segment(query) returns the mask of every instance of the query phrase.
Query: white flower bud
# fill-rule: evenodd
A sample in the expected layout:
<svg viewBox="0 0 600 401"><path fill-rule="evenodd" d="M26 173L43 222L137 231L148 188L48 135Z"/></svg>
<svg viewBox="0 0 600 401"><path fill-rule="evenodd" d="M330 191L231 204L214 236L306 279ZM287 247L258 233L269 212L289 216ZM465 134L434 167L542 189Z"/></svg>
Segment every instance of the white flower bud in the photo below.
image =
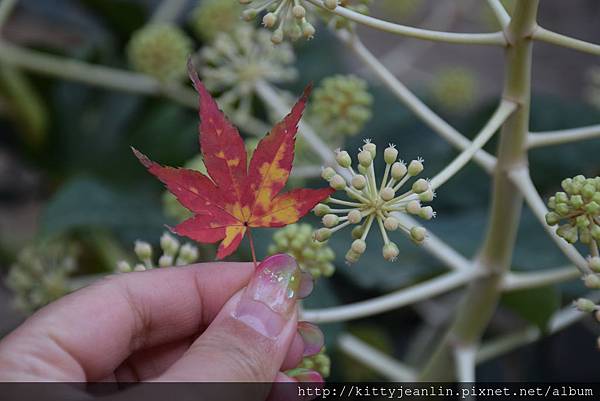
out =
<svg viewBox="0 0 600 401"><path fill-rule="evenodd" d="M338 190L342 190L346 188L346 181L341 175L337 174L332 177L330 181L330 185L333 189Z"/></svg>
<svg viewBox="0 0 600 401"><path fill-rule="evenodd" d="M142 264L136 264L133 269L133 271L139 272L141 271L145 271L146 269L146 267Z"/></svg>
<svg viewBox="0 0 600 401"><path fill-rule="evenodd" d="M424 179L419 179L413 183L412 188L413 192L417 193L418 194L422 193L430 189L429 183Z"/></svg>
<svg viewBox="0 0 600 401"><path fill-rule="evenodd" d="M359 260L360 256L360 254L356 253L351 249L346 253L345 258L347 263L350 264L355 263Z"/></svg>
<svg viewBox="0 0 600 401"><path fill-rule="evenodd" d="M384 228L389 231L394 231L398 229L399 225L399 220L392 216L388 216L384 221Z"/></svg>
<svg viewBox="0 0 600 401"><path fill-rule="evenodd" d="M346 168L350 167L350 166L352 162L350 155L345 151L339 151L336 156L336 160L340 166Z"/></svg>
<svg viewBox="0 0 600 401"><path fill-rule="evenodd" d="M576 306L578 310L582 312L589 313L594 312L596 309L596 305L591 300L584 298L579 298L575 303Z"/></svg>
<svg viewBox="0 0 600 401"><path fill-rule="evenodd" d="M393 242L389 242L383 246L382 253L385 260L390 261L395 261L399 254L399 251L397 246Z"/></svg>
<svg viewBox="0 0 600 401"><path fill-rule="evenodd" d="M180 244L178 240L167 232L164 232L160 239L160 245L163 251L167 254L174 256L177 252L179 248Z"/></svg>
<svg viewBox="0 0 600 401"><path fill-rule="evenodd" d="M425 206L427 207L422 207L419 213L419 217L420 217L426 220L431 220L435 215L435 213L432 207L430 206Z"/></svg>
<svg viewBox="0 0 600 401"><path fill-rule="evenodd" d="M363 175L357 174L359 175L356 175L352 178L351 183L354 188L358 190L361 190L365 188L367 183L366 179Z"/></svg>
<svg viewBox="0 0 600 401"><path fill-rule="evenodd" d="M364 167L369 167L371 164L373 160L373 156L370 152L366 150L362 150L358 155L358 159L360 164Z"/></svg>
<svg viewBox="0 0 600 401"><path fill-rule="evenodd" d="M307 22L304 22L302 25L302 32L303 36L307 39L312 39L316 31L313 25Z"/></svg>
<svg viewBox="0 0 600 401"><path fill-rule="evenodd" d="M159 267L169 267L173 265L173 257L170 255L165 255L167 254L160 256L158 263Z"/></svg>
<svg viewBox="0 0 600 401"><path fill-rule="evenodd" d="M591 257L589 260L589 266L592 270L596 272L600 272L600 257Z"/></svg>
<svg viewBox="0 0 600 401"><path fill-rule="evenodd" d="M410 231L411 238L416 242L419 243L424 241L426 237L426 229L422 227L418 226L414 226Z"/></svg>
<svg viewBox="0 0 600 401"><path fill-rule="evenodd" d="M599 289L600 287L600 277L594 274L587 274L589 275L585 276L584 281L585 286L591 289Z"/></svg>
<svg viewBox="0 0 600 401"><path fill-rule="evenodd" d="M264 26L267 28L273 28L277 22L277 15L271 12L266 14L265 14L262 21Z"/></svg>
<svg viewBox="0 0 600 401"><path fill-rule="evenodd" d="M417 160L413 160L409 165L407 171L409 175L414 176L418 175L419 174L423 171L424 167L421 161Z"/></svg>
<svg viewBox="0 0 600 401"><path fill-rule="evenodd" d="M322 170L321 177L327 181L329 181L336 175L336 171L331 167L327 167Z"/></svg>
<svg viewBox="0 0 600 401"><path fill-rule="evenodd" d="M408 213L413 215L417 215L420 213L421 207L419 201L414 200L407 203L409 204L406 205L406 209Z"/></svg>
<svg viewBox="0 0 600 401"><path fill-rule="evenodd" d="M322 203L318 203L320 204L317 204L313 210L313 211L315 215L320 217L323 216L331 211L330 207L327 205Z"/></svg>
<svg viewBox="0 0 600 401"><path fill-rule="evenodd" d="M185 264L189 264L194 262L198 260L199 254L198 248L188 243L187 243L182 246L180 250L179 257Z"/></svg>
<svg viewBox="0 0 600 401"><path fill-rule="evenodd" d="M292 13L295 18L300 19L304 18L306 15L306 10L303 6L299 5L295 5L292 9Z"/></svg>
<svg viewBox="0 0 600 401"><path fill-rule="evenodd" d="M352 224L359 224L362 219L362 213L358 210L353 210L349 212L347 216L348 217L348 221Z"/></svg>
<svg viewBox="0 0 600 401"><path fill-rule="evenodd" d="M152 256L152 248L150 244L144 241L138 241L140 240L136 241L134 247L134 251L139 259L143 261L151 260Z"/></svg>
<svg viewBox="0 0 600 401"><path fill-rule="evenodd" d="M132 270L131 266L130 265L127 261L122 260L117 262L117 271L121 273L131 272Z"/></svg>
<svg viewBox="0 0 600 401"><path fill-rule="evenodd" d="M330 228L334 227L335 226L339 223L339 216L338 216L334 214L327 214L322 218L322 222L325 227Z"/></svg>
<svg viewBox="0 0 600 401"><path fill-rule="evenodd" d="M435 193L430 189L429 189L424 192L418 195L420 201L425 202L430 202L434 199L435 195Z"/></svg>
<svg viewBox="0 0 600 401"><path fill-rule="evenodd" d="M242 18L246 21L250 21L254 19L255 19L258 14L257 10L255 9L247 9L242 12Z"/></svg>
<svg viewBox="0 0 600 401"><path fill-rule="evenodd" d="M400 162L394 162L392 166L391 171L391 175L395 180L399 180L403 178L406 174L407 172L407 168L405 164Z"/></svg>
<svg viewBox="0 0 600 401"><path fill-rule="evenodd" d="M321 228L314 233L314 239L320 242L322 242L326 241L330 238L332 234L330 229L326 228Z"/></svg>
<svg viewBox="0 0 600 401"><path fill-rule="evenodd" d="M338 0L324 0L324 3L325 7L331 10L335 9L336 8L338 4Z"/></svg>
<svg viewBox="0 0 600 401"><path fill-rule="evenodd" d="M271 42L276 45L283 43L284 35L283 29L281 29L281 27L276 30L273 33L271 37Z"/></svg>
<svg viewBox="0 0 600 401"><path fill-rule="evenodd" d="M371 142L367 142L362 148L363 151L367 151L371 154L373 160L376 156L376 146L375 144Z"/></svg>
<svg viewBox="0 0 600 401"><path fill-rule="evenodd" d="M380 195L381 199L385 201L389 201L393 199L395 195L395 191L392 189L394 188L386 187L380 191Z"/></svg>
<svg viewBox="0 0 600 401"><path fill-rule="evenodd" d="M386 164L390 165L396 162L396 160L398 156L398 151L394 146L390 146L384 150L384 160Z"/></svg>
<svg viewBox="0 0 600 401"><path fill-rule="evenodd" d="M359 254L363 254L366 250L366 243L364 240L360 239L355 239L357 240L354 240L351 246L352 251L353 251Z"/></svg>

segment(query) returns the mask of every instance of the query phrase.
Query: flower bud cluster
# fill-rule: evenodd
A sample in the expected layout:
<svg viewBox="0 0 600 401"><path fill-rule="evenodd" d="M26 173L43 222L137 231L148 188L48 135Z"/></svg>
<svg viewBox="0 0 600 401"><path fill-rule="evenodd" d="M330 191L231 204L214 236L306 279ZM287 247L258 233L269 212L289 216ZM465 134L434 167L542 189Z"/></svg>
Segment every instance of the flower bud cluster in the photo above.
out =
<svg viewBox="0 0 600 401"><path fill-rule="evenodd" d="M274 234L272 243L267 250L270 255L281 253L287 253L293 256L298 263L301 269L308 272L316 279L322 276L327 277L331 276L335 270L333 262L335 257L335 253L330 247L323 243L316 241L312 238L313 228L310 224L301 223L303 224L292 224L280 229Z"/></svg>
<svg viewBox="0 0 600 401"><path fill-rule="evenodd" d="M162 252L159 256L154 254L154 248L150 243L143 241L136 241L134 245L134 252L140 261L132 266L129 262L123 260L118 262L116 267L116 271L122 273L137 271L143 271L159 267L182 266L191 264L197 261L199 257L199 252L197 247L189 243L181 244L174 236L167 232L164 232L160 239L160 248ZM155 256L158 256L158 260L157 265L154 264Z"/></svg>
<svg viewBox="0 0 600 401"><path fill-rule="evenodd" d="M561 184L564 192L558 192L548 200L548 205L550 212L546 214L546 222L551 226L558 226L556 233L572 245L578 241L589 246L593 255L597 255L600 238L600 177L588 178L580 175L575 177L563 180Z"/></svg>
<svg viewBox="0 0 600 401"><path fill-rule="evenodd" d="M203 48L200 54L201 62L199 72L208 90L219 93L217 100L220 106L226 113L231 114L238 120L252 116L252 103L257 82L262 81L277 84L281 84L291 81L296 78L297 72L293 65L295 57L292 47L286 43L274 47L270 41L270 34L267 30L246 25L238 25L230 32L223 32L218 34L212 44Z"/></svg>
<svg viewBox="0 0 600 401"><path fill-rule="evenodd" d="M134 33L130 41L127 46L127 51L130 64L136 70L154 77L164 82L180 80L186 76L187 69L186 66L188 57L193 51L191 39L177 26L169 24L149 24Z"/></svg>
<svg viewBox="0 0 600 401"><path fill-rule="evenodd" d="M254 20L257 16L262 15L262 24L267 28L272 30L271 41L275 44L281 44L287 38L295 41L303 37L306 39L312 39L316 31L314 26L308 21L306 5L304 0L239 0L240 3L248 6L242 13L243 18L248 21ZM325 0L326 7L334 9L337 5L337 0Z"/></svg>
<svg viewBox="0 0 600 401"><path fill-rule="evenodd" d="M329 135L354 135L361 131L372 115L371 108L373 99L368 91L367 82L353 75L337 75L323 79L319 87L315 89L314 96L310 110L311 114L318 126Z"/></svg>
<svg viewBox="0 0 600 401"><path fill-rule="evenodd" d="M399 250L396 244L389 239L388 232L399 230L407 235L416 243L422 243L426 238L426 230L420 226L407 226L397 215L406 214L429 220L436 216L431 206L423 206L423 203L431 202L435 195L428 180L417 178L422 172L424 168L422 159L413 160L407 165L398 158L398 151L392 144L384 150L385 169L381 183L377 183L373 162L377 153L376 145L367 140L357 154L358 166L355 172L349 152L338 150L336 157L339 171L346 171L349 181L329 166L322 171L322 176L333 189L345 192L349 200L344 200L331 197L324 203L319 204L313 209L316 215L321 217L324 227L314 232L314 237L317 241L326 242L335 232L349 225L355 226L351 233L354 241L346 255L346 262L355 264L367 248L367 237L374 223L379 227L384 243L382 250L383 257L389 261L394 261L399 256ZM409 190L400 191L411 179L412 184ZM333 209L330 204L338 205L342 208Z"/></svg>
<svg viewBox="0 0 600 401"><path fill-rule="evenodd" d="M193 10L190 22L193 29L200 39L206 42L212 41L219 32L229 32L233 30L235 26L239 24L240 20L240 15L242 8L237 0L201 0Z"/></svg>
<svg viewBox="0 0 600 401"><path fill-rule="evenodd" d="M77 269L77 249L72 245L61 242L52 242L32 245L25 248L20 252L15 263L11 266L6 279L6 284L15 294L15 306L21 311L29 314L49 303L67 294L71 289L69 278Z"/></svg>
<svg viewBox="0 0 600 401"><path fill-rule="evenodd" d="M302 369L308 369L319 372L323 378L329 377L330 373L331 361L329 357L326 352L326 347L323 347L319 353L312 356L304 357L298 367Z"/></svg>

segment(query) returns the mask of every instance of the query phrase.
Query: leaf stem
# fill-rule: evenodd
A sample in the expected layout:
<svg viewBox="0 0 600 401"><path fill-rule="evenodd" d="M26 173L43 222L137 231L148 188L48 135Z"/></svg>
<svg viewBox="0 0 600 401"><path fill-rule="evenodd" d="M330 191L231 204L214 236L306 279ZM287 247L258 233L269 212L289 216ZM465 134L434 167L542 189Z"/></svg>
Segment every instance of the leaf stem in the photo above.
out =
<svg viewBox="0 0 600 401"><path fill-rule="evenodd" d="M546 29L539 26L533 31L533 39L544 42L590 54L596 55L600 55L600 45L569 37Z"/></svg>
<svg viewBox="0 0 600 401"><path fill-rule="evenodd" d="M252 234L252 230L249 226L248 228L248 235L251 251L253 261L255 270L257 269L257 260L256 256L254 243Z"/></svg>
<svg viewBox="0 0 600 401"><path fill-rule="evenodd" d="M561 144L590 139L600 138L600 124L577 128L561 130L532 133L529 133L527 147L531 148Z"/></svg>

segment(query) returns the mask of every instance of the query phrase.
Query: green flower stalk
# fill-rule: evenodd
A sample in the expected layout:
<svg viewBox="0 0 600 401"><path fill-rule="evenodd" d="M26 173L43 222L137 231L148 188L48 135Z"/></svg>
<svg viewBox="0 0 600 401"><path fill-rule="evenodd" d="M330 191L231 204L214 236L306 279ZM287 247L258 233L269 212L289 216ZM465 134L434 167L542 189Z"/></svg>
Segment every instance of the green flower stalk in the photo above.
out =
<svg viewBox="0 0 600 401"><path fill-rule="evenodd" d="M398 194L401 189L412 179L420 175L424 168L422 159L413 160L407 165L398 159L398 152L392 144L384 150L385 170L381 183L377 183L373 162L376 156L376 145L367 140L359 152L357 172L352 168L352 160L347 151L338 151L336 159L339 166L351 176L350 182L330 167L323 169L322 176L332 188L339 191L344 191L351 200L344 200L331 197L324 203L318 204L314 209L315 214L322 217L324 227L314 232L314 238L318 241L326 241L336 232L349 225L355 225L352 234L354 241L346 255L346 260L349 264L357 262L362 254L366 251L368 234L374 224L378 226L384 243L382 254L386 260L393 261L399 256L398 246L389 239L388 231L400 230L410 237L415 243L422 243L426 237L426 229L417 225L409 227L403 224L394 214L405 213L428 220L436 216L431 206L423 206L422 203L432 201L435 195L428 180L422 179L415 179L410 189ZM333 209L328 204L341 205L341 209Z"/></svg>
<svg viewBox="0 0 600 401"><path fill-rule="evenodd" d="M372 116L371 108L373 99L369 92L366 81L352 75L336 75L324 79L318 88L316 88L310 110L309 118L314 119L316 123L326 135L354 135L360 132Z"/></svg>
<svg viewBox="0 0 600 401"><path fill-rule="evenodd" d="M278 84L289 82L296 78L297 72L293 65L295 58L292 47L288 44L273 46L270 41L270 33L263 29L256 29L249 26L237 26L232 32L219 34L211 45L202 49L200 71L205 85L211 92L220 93L217 100L226 113L233 114L240 120L252 114L252 101L254 96L256 83L262 81Z"/></svg>
<svg viewBox="0 0 600 401"><path fill-rule="evenodd" d="M164 82L174 81L178 81L186 76L186 70L187 59L193 50L191 40L181 29L176 26L168 24L150 24L135 32L127 46L127 52L131 66L136 70L154 77Z"/></svg>
<svg viewBox="0 0 600 401"><path fill-rule="evenodd" d="M193 29L197 36L206 42L210 42L221 32L231 32L240 21L240 15L242 8L237 0L202 0L193 10L190 22Z"/></svg>
<svg viewBox="0 0 600 401"><path fill-rule="evenodd" d="M572 245L578 241L589 246L592 256L598 256L598 244L600 240L600 177L587 178L581 174L575 177L563 180L561 184L564 192L558 192L548 200L548 206L551 211L546 214L546 222L551 226L558 226L556 233Z"/></svg>
<svg viewBox="0 0 600 401"><path fill-rule="evenodd" d="M335 253L330 247L323 243L316 241L312 238L313 228L310 224L302 223L304 224L292 224L278 230L273 236L273 243L269 246L268 251L269 255L280 253L288 253L294 257L302 270L309 272L316 279L322 276L327 277L331 276L335 270L333 263L335 257Z"/></svg>
<svg viewBox="0 0 600 401"><path fill-rule="evenodd" d="M328 24L336 29L353 29L356 24L352 21L323 9L319 9L319 14L326 22ZM338 0L338 6L348 8L348 9L361 14L365 14L365 15L369 13L369 5L371 4L371 0Z"/></svg>
<svg viewBox="0 0 600 401"><path fill-rule="evenodd" d="M474 105L477 98L478 89L479 85L476 77L473 72L468 69L461 67L447 67L437 73L431 84L431 91L436 103L448 112L453 113L459 113L469 109Z"/></svg>
<svg viewBox="0 0 600 401"><path fill-rule="evenodd" d="M154 250L151 244L144 241L136 241L134 247L134 251L139 261L132 266L128 261L118 261L115 272L124 273L135 271L143 271L159 267L182 266L194 263L199 260L199 252L197 247L189 243L181 244L174 236L167 232L164 232L160 239L160 247L162 254L158 257L158 261L156 265L154 263Z"/></svg>
<svg viewBox="0 0 600 401"><path fill-rule="evenodd" d="M6 284L15 294L15 306L20 310L29 314L66 294L72 290L69 281L70 276L77 270L77 249L73 245L61 242L46 243L32 245L23 249L19 254L16 261L11 267L6 280Z"/></svg>

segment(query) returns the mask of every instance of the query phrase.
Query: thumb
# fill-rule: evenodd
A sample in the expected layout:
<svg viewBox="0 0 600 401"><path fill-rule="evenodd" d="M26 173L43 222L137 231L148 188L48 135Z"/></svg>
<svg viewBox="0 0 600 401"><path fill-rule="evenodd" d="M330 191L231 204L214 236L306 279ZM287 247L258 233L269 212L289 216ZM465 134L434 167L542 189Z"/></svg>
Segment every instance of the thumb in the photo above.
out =
<svg viewBox="0 0 600 401"><path fill-rule="evenodd" d="M158 379L163 381L256 382L273 382L282 365L288 351L296 334L297 324L297 300L307 295L312 288L312 280L303 274L294 259L290 255L278 254L265 259L257 268L247 287L236 294L228 301L204 333L195 341L187 352Z"/></svg>

